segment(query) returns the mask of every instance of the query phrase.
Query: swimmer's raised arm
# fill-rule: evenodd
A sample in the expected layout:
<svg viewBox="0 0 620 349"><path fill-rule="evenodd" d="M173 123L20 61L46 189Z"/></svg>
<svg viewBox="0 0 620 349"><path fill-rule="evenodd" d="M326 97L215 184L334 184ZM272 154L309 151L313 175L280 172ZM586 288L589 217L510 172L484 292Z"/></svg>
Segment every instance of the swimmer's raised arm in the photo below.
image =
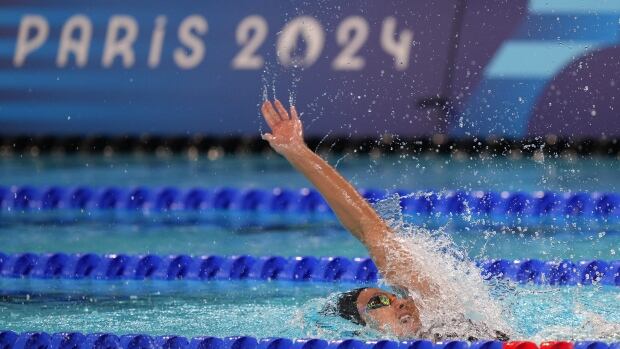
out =
<svg viewBox="0 0 620 349"><path fill-rule="evenodd" d="M348 230L365 245L382 274L392 286L408 289L412 288L423 295L429 295L430 291L429 282L415 271L415 265L406 265L406 263L391 262L388 269L387 254L389 249L396 248L393 233L386 223L352 185L324 160L307 147L303 139L302 125L294 105L290 109L290 114L277 99L274 104L269 101L264 102L261 109L262 113L272 132L262 135L263 139L267 141L274 150L283 156L318 189L343 225ZM411 276L403 278L404 274Z"/></svg>

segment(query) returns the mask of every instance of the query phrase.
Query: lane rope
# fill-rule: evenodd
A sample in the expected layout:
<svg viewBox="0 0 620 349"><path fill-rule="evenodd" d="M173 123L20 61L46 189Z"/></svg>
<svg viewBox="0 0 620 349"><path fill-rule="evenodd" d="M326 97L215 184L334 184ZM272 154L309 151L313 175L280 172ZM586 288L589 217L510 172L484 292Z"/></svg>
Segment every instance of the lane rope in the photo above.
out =
<svg viewBox="0 0 620 349"><path fill-rule="evenodd" d="M154 254L142 255L115 254L101 255L91 253L83 254L67 254L63 253L47 254L24 253L7 255L0 252L0 276L7 278L136 280L152 279L161 280L262 280L266 281L273 280L316 282L339 282L376 283L379 277L377 268L370 258L323 257L304 256L300 257L266 256L260 257L246 255L236 256L220 256L216 255L200 256L178 255L159 256ZM522 284L530 283L542 285L590 285L595 284L620 286L620 260L546 261L536 259L516 260L497 259L478 262L483 277L487 279L496 278L506 278Z"/></svg>
<svg viewBox="0 0 620 349"><path fill-rule="evenodd" d="M170 186L157 188L143 186L133 187L92 187L88 186L68 187L59 186L43 187L25 185L9 187L0 186L0 212L24 212L61 210L97 212L121 211L138 212L173 212L238 211L274 213L332 213L321 194L314 190L305 188L297 190L284 188L263 189L215 188L194 188L184 189ZM448 216L473 215L493 217L578 218L612 220L620 218L620 193L550 192L508 192L480 191L414 192L405 190L385 191L370 188L359 191L371 203L397 193L401 197L400 201L403 212L421 216Z"/></svg>
<svg viewBox="0 0 620 349"><path fill-rule="evenodd" d="M539 343L528 341L515 341L503 342L495 340L483 340L471 342L460 340L454 340L433 343L427 340L415 340L399 341L385 340L365 341L353 339L339 340L307 339L293 339L277 337L273 338L257 338L248 336L220 337L201 336L190 338L175 335L159 336L151 336L147 334L139 334L119 335L112 333L94 333L66 332L49 334L45 332L32 332L16 333L8 330L0 332L0 348L9 349L620 349L620 342L610 343L599 341L582 341L578 342L558 341L550 341Z"/></svg>

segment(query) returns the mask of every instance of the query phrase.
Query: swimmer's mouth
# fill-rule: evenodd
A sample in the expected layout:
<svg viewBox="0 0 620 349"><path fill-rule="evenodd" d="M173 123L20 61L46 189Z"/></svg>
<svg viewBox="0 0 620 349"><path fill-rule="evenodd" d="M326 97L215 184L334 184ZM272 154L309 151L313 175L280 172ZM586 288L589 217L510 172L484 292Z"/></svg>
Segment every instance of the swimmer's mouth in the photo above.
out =
<svg viewBox="0 0 620 349"><path fill-rule="evenodd" d="M409 321L412 317L411 315L404 315L400 317L399 320L402 323L408 323Z"/></svg>

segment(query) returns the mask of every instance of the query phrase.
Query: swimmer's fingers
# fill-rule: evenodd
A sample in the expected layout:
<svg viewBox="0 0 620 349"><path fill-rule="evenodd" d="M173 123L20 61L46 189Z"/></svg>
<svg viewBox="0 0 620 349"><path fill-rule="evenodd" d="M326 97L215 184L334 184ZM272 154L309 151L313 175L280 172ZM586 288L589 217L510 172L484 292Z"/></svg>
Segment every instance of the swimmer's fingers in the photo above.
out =
<svg viewBox="0 0 620 349"><path fill-rule="evenodd" d="M264 101L261 108L262 113L267 123L272 130L278 123L279 123L280 119L272 105L270 101Z"/></svg>
<svg viewBox="0 0 620 349"><path fill-rule="evenodd" d="M275 101L275 105L276 109L278 112L281 119L282 120L289 120L290 118L290 117L287 111L280 101L276 99Z"/></svg>
<svg viewBox="0 0 620 349"><path fill-rule="evenodd" d="M290 111L291 117L291 121L292 119L295 124L296 128L297 128L300 135L302 134L302 124L300 119L299 118L298 113L294 105L291 105Z"/></svg>
<svg viewBox="0 0 620 349"><path fill-rule="evenodd" d="M294 120L299 120L298 113L294 105L291 105L290 110L291 118Z"/></svg>

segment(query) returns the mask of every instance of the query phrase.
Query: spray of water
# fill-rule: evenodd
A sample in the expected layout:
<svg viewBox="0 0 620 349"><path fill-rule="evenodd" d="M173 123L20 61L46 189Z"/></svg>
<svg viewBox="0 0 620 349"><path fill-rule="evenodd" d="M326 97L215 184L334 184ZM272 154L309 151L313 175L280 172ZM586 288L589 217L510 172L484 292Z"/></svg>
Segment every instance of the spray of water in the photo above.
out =
<svg viewBox="0 0 620 349"><path fill-rule="evenodd" d="M376 204L376 208L396 235L388 247L388 270L404 263L411 266L423 278L432 282L433 297L420 297L414 290L409 296L414 298L419 307L422 326L416 336L436 340L455 337L464 338L472 337L479 338L497 338L497 330L512 337L515 333L506 321L509 316L507 309L498 297L493 296L493 284L485 282L474 262L470 260L466 252L457 247L450 236L441 229L432 231L406 223L399 205L401 197L393 196ZM390 280L400 284L407 284L410 275L400 274L403 280Z"/></svg>
<svg viewBox="0 0 620 349"><path fill-rule="evenodd" d="M601 289L594 287L519 287L507 280L484 280L475 264L468 256L467 252L456 245L450 235L442 229L431 230L411 225L401 211L399 203L402 197L392 196L375 204L375 208L396 234L386 247L389 262L387 268L396 268L404 262L414 268L420 277L432 281L434 291L432 297L422 297L413 290L408 296L416 300L419 308L422 326L417 333L406 334L408 338L425 338L437 341L453 338L466 339L480 339L497 338L500 332L513 339L528 338L535 341L596 339L609 341L620 339L620 323L614 321L613 301L608 300L597 309L592 309L591 300L600 297ZM327 298L312 300L299 311L291 324L300 325L306 335L327 338L357 337L362 339L385 338L400 339L385 328L381 331L368 327L361 327L341 318L324 316L324 309L337 301L338 294L333 294ZM403 280L391 280L392 283L407 284L412 276L401 273ZM607 314L606 309L611 309L612 314Z"/></svg>
<svg viewBox="0 0 620 349"><path fill-rule="evenodd" d="M484 280L474 262L469 259L466 253L456 246L450 236L441 229L433 231L407 224L400 208L401 197L395 195L375 204L376 209L396 235L386 247L388 259L388 269L395 268L404 263L413 267L421 278L433 281L433 297L422 297L413 289L408 296L415 299L419 309L422 326L417 333L406 334L406 338L428 338L436 341L451 338L497 338L498 331L514 338L516 333L505 319L511 318L505 300L512 298L505 296L514 289L505 283L489 283ZM292 324L301 325L306 335L327 338L339 338L353 336L360 338L388 338L399 339L387 327L381 331L368 327L362 327L340 318L331 316L325 317L325 309L336 302L338 294L333 294L325 299L314 299L303 307L293 319ZM401 273L403 280L390 280L394 283L406 285L412 276ZM391 286L382 281L383 286Z"/></svg>

